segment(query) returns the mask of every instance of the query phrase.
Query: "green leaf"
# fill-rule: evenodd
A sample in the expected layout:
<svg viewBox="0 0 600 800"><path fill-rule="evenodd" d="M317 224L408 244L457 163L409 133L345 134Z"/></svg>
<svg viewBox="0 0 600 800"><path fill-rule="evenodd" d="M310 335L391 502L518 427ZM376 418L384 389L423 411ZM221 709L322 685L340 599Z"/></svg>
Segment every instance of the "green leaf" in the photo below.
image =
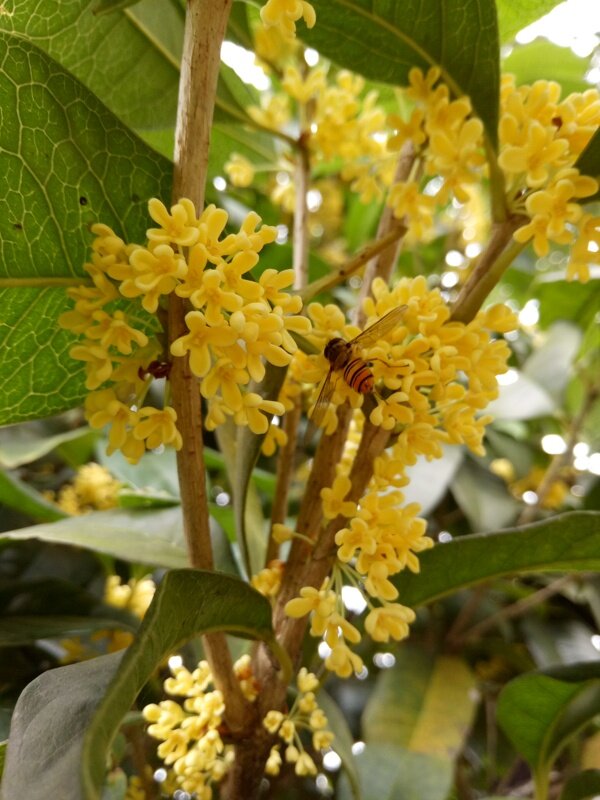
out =
<svg viewBox="0 0 600 800"><path fill-rule="evenodd" d="M41 494L9 472L0 469L0 504L13 508L26 515L43 522L50 522L64 518L68 516L54 504L44 498Z"/></svg>
<svg viewBox="0 0 600 800"><path fill-rule="evenodd" d="M406 472L410 482L402 489L406 504L414 502L418 503L420 507L420 514L425 517L433 510L443 498L456 473L464 459L464 450L457 446L449 446L444 448L442 457L433 461L427 461L425 457L419 457L415 465L407 467Z"/></svg>
<svg viewBox="0 0 600 800"><path fill-rule="evenodd" d="M313 29L300 31L304 41L338 64L359 73L372 80L398 85L407 85L409 69L416 66L426 71L432 66L440 66L444 80L456 96L469 95L476 113L482 119L492 146L497 144L499 80L499 48L496 9L493 0L422 0L410 9L395 0L381 0L375 4L370 0L315 0L313 4L317 15L317 23Z"/></svg>
<svg viewBox="0 0 600 800"><path fill-rule="evenodd" d="M162 661L193 635L221 630L245 637L260 639L272 645L271 611L269 602L243 582L231 577L192 570L177 570L166 574L141 625L134 643L123 655L117 654L47 672L28 685L19 699L14 713L3 786L4 798L22 796L32 800L55 797L67 800L99 800L105 771L107 751L121 721L129 710L141 689ZM279 650L277 656L287 658Z"/></svg>
<svg viewBox="0 0 600 800"><path fill-rule="evenodd" d="M538 80L546 80L550 78L561 85L563 98L574 92L582 92L590 88L590 84L584 79L590 65L589 58L582 58L575 55L569 47L561 47L545 39L539 39L525 45L516 45L511 53L503 62L503 71L515 74L517 85L526 84L530 85Z"/></svg>
<svg viewBox="0 0 600 800"><path fill-rule="evenodd" d="M0 127L0 172L5 176L0 195L8 210L0 218L0 300L3 310L3 324L0 339L0 425L53 414L78 405L85 394L82 370L67 356L74 337L58 328L57 317L68 305L64 285L78 284L90 242L88 224L102 219L131 241L141 240L148 225L146 205L148 197L170 195L171 166L125 128L90 92L39 49L17 37L0 34L3 55L0 73L0 107L11 110L11 119L20 123Z"/></svg>
<svg viewBox="0 0 600 800"><path fill-rule="evenodd" d="M363 800L441 800L446 800L452 784L453 770L450 763L439 758L418 753L412 753L401 747L388 744L379 744L375 746L367 745L364 751L355 758L363 791ZM344 775L340 782L339 800L348 800L352 796Z"/></svg>
<svg viewBox="0 0 600 800"><path fill-rule="evenodd" d="M401 746L411 752L423 753L453 762L462 750L476 710L476 680L465 662L458 658L442 656L434 659L429 653L412 646L405 646L399 649L395 666L380 673L376 685L363 714L363 730L366 743L379 746L383 742Z"/></svg>
<svg viewBox="0 0 600 800"><path fill-rule="evenodd" d="M140 0L101 0L93 9L93 13L99 16L103 14L112 13L116 11L121 10L134 5L140 2Z"/></svg>
<svg viewBox="0 0 600 800"><path fill-rule="evenodd" d="M414 608L486 580L517 573L564 571L585 572L600 569L600 512L587 511L562 514L545 521L497 532L464 536L438 546L419 555L421 574L401 573L394 581L400 593L399 601Z"/></svg>
<svg viewBox="0 0 600 800"><path fill-rule="evenodd" d="M14 5L10 14L0 15L0 30L20 36L37 46L79 80L126 124L136 128L174 127L179 77L179 61L183 39L184 11L178 0L143 0L134 8L100 16L93 14L99 0L64 0L46 3L42 12L36 0L25 0Z"/></svg>
<svg viewBox="0 0 600 800"><path fill-rule="evenodd" d="M513 523L522 506L509 493L505 483L473 459L469 458L464 460L452 481L450 488L456 501L467 518L473 531L478 532L501 528Z"/></svg>
<svg viewBox="0 0 600 800"><path fill-rule="evenodd" d="M503 43L513 38L516 33L552 10L562 0L496 0L500 33L500 38Z"/></svg>
<svg viewBox="0 0 600 800"><path fill-rule="evenodd" d="M486 407L486 413L490 413L494 418L502 420L526 420L554 413L555 403L543 387L521 372L517 372L517 379L511 383L499 386L499 396Z"/></svg>
<svg viewBox="0 0 600 800"><path fill-rule="evenodd" d="M169 567L187 567L188 561L184 538L181 510L178 506L166 509L147 511L135 511L115 510L96 512L77 517L71 517L54 523L37 525L1 534L0 541L36 539L51 543L67 544L86 548L132 562Z"/></svg>
<svg viewBox="0 0 600 800"><path fill-rule="evenodd" d="M591 799L600 795L600 769L589 769L571 777L566 783L560 796L560 800L586 800Z"/></svg>
<svg viewBox="0 0 600 800"><path fill-rule="evenodd" d="M355 757L352 751L353 739L347 720L339 706L325 690L320 689L317 698L318 705L323 709L328 721L328 727L336 736L331 746L340 757L345 774L349 782L354 800L361 800L362 796L361 785Z"/></svg>
<svg viewBox="0 0 600 800"><path fill-rule="evenodd" d="M7 616L0 619L0 647L11 647L27 645L41 639L58 638L64 638L86 634L101 630L122 629L135 631L135 626L128 626L121 620L107 618L68 616L35 616L20 615L12 617Z"/></svg>
<svg viewBox="0 0 600 800"><path fill-rule="evenodd" d="M571 366L580 348L582 339L582 332L580 328L573 324L563 321L557 321L546 332L545 340L541 346L531 354L523 366L522 373L544 388L557 403L561 403L563 394L570 376Z"/></svg>
<svg viewBox="0 0 600 800"><path fill-rule="evenodd" d="M30 463L51 452L64 443L86 436L90 433L90 428L84 427L50 436L43 423L37 421L29 423L8 427L3 430L0 445L0 465L9 469L13 469L24 464Z"/></svg>
<svg viewBox="0 0 600 800"><path fill-rule="evenodd" d="M228 445L225 455L228 462L232 488L237 537L247 574L252 576L263 567L266 542L263 519L260 507L255 502L249 507L248 502L248 495L252 473L259 455L266 434L253 434L249 426L233 428L235 438L234 442ZM273 400L277 398L288 368L267 364L265 377L259 386L250 385L250 392L259 390L263 399Z"/></svg>
<svg viewBox="0 0 600 800"><path fill-rule="evenodd" d="M600 305L600 280L593 280L586 284L582 284L578 281L568 282L564 279L564 271L538 276L531 286L531 295L538 299L540 304L540 324L544 329L556 321L565 320L573 320L582 327L591 326L594 331L598 329L595 316Z"/></svg>
<svg viewBox="0 0 600 800"><path fill-rule="evenodd" d="M556 668L520 676L507 684L500 694L497 713L499 723L520 754L527 760L538 780L543 780L559 752L573 735L600 713L600 665L596 662Z"/></svg>

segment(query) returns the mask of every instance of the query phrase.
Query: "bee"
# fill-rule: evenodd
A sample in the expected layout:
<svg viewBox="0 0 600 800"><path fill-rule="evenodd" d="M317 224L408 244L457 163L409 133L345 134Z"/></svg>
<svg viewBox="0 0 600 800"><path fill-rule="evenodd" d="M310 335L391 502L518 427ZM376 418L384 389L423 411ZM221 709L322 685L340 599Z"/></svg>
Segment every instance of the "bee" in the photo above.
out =
<svg viewBox="0 0 600 800"><path fill-rule="evenodd" d="M399 324L407 309L408 305L402 305L392 310L348 342L338 336L329 340L324 349L324 356L329 361L330 367L310 416L312 426L319 427L327 409L334 391L336 383L334 374L339 373L349 387L360 394L367 394L374 391L374 377L367 361L361 357L360 350L373 345L382 338Z"/></svg>

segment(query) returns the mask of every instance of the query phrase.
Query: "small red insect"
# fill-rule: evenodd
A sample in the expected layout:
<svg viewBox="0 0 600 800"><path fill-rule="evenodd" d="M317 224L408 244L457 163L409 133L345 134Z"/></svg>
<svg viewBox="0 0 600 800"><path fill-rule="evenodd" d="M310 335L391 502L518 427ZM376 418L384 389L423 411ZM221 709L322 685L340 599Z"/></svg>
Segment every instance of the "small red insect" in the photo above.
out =
<svg viewBox="0 0 600 800"><path fill-rule="evenodd" d="M142 381L148 374L155 378L168 378L171 368L171 363L166 361L152 360L146 368L139 367L138 372L138 376Z"/></svg>

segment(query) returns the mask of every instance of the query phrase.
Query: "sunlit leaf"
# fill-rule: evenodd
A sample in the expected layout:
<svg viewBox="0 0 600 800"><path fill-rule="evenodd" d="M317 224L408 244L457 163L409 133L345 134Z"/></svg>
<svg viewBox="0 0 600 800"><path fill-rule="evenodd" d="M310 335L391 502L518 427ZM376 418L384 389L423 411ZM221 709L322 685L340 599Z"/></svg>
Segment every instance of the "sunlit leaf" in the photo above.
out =
<svg viewBox="0 0 600 800"><path fill-rule="evenodd" d="M487 531L504 527L514 522L521 506L510 494L504 481L492 473L483 466L470 458L464 460L452 479L451 490L456 501L468 520L473 532Z"/></svg>
<svg viewBox="0 0 600 800"><path fill-rule="evenodd" d="M538 80L546 80L550 78L561 85L563 98L574 92L582 92L590 88L590 84L584 80L589 67L589 59L579 57L568 47L561 47L545 39L539 39L524 45L516 45L513 51L503 62L503 71L511 73L515 75L517 85L526 84L530 85Z"/></svg>
<svg viewBox="0 0 600 800"><path fill-rule="evenodd" d="M542 17L563 0L496 0L501 42L508 42L520 30Z"/></svg>
<svg viewBox="0 0 600 800"><path fill-rule="evenodd" d="M380 673L363 715L363 732L367 744L387 743L401 746L412 752L422 753L453 761L461 751L474 717L476 706L475 677L465 662L458 658L442 656L435 659L423 650L406 645L398 651L396 664Z"/></svg>
<svg viewBox="0 0 600 800"><path fill-rule="evenodd" d="M409 751L402 747L385 744L369 745L356 757L357 768L363 789L362 800L440 800L446 800L452 784L453 768L449 762L438 757ZM343 775L339 787L339 800L349 800L353 796L347 781Z"/></svg>

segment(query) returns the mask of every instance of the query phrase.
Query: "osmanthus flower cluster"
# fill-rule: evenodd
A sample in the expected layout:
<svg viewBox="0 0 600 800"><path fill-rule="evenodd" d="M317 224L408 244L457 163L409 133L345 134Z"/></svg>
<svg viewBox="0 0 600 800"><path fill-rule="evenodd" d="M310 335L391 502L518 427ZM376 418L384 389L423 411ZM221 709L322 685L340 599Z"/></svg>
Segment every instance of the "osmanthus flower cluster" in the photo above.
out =
<svg viewBox="0 0 600 800"><path fill-rule="evenodd" d="M561 85L548 81L537 81L531 86L516 86L513 76L505 76L502 83L501 100L502 113L499 130L501 144L499 163L506 175L509 206L514 213L524 213L530 221L515 232L515 239L523 243L532 240L534 250L539 257L549 253L550 243L570 246L570 258L567 270L567 279L579 279L584 282L589 279L589 265L600 263L600 216L585 213L579 201L597 194L600 185L594 178L580 174L575 164L600 124L600 93L595 89L572 94L561 101Z"/></svg>
<svg viewBox="0 0 600 800"><path fill-rule="evenodd" d="M256 281L250 274L264 245L274 241L276 228L260 225L260 217L251 211L236 233L224 234L229 215L211 204L198 217L192 201L184 198L169 210L156 198L149 201L149 214L158 226L147 230L147 245L128 245L106 225L93 225L92 261L85 266L93 284L67 290L76 307L62 315L59 324L83 337L83 341L72 348L69 355L85 363L88 394L85 405L87 419L94 429L109 425L109 453L119 448L131 462L136 462L146 450L165 445L179 449L182 444L175 411L169 404L166 390L163 409L144 403L153 379L168 375L170 358L189 355L192 372L201 379L200 390L209 403L206 425L210 430L232 416L237 425L248 426L257 434L268 430L267 414L282 414L282 404L264 399L248 385L265 377L265 363L287 366L297 347L289 331L308 332L310 321L298 315L302 301L283 290L293 282L292 270L265 269ZM165 335L158 319L171 292L188 301L190 309L185 318L188 332L174 341L166 352ZM126 314L123 298L139 301L140 308Z"/></svg>
<svg viewBox="0 0 600 800"><path fill-rule="evenodd" d="M57 497L52 491L45 494L50 500L54 500L60 509L70 515L79 515L87 513L93 510L105 510L116 506L121 483L113 477L106 468L94 462L90 462L79 467L72 481L61 488Z"/></svg>
<svg viewBox="0 0 600 800"><path fill-rule="evenodd" d="M165 692L172 697L185 698L182 702L171 699L148 705L143 710L144 717L149 723L148 734L161 742L156 753L169 770L168 782L202 800L210 800L213 796L213 787L223 779L234 760L233 746L223 742L222 733L224 729L223 718L225 708L222 693L212 687L213 679L208 663L202 660L192 672L180 665L170 667L172 676L164 681ZM333 739L333 734L326 730L327 719L317 703L314 692L318 685L316 677L302 668L297 677L298 694L289 713L269 711L262 722L268 731L279 736L286 745L285 760L294 764L296 773L300 775L314 774L316 770L313 759L305 750L299 735L299 730L306 729L312 733L312 743L315 750L328 749ZM244 695L251 703L257 698L258 688L252 674L249 655L245 655L235 662L234 671ZM281 763L280 743L272 748L265 770L267 774L278 775Z"/></svg>
<svg viewBox="0 0 600 800"><path fill-rule="evenodd" d="M532 242L537 256L547 255L551 243L571 246L567 278L589 279L589 264L600 263L600 217L584 213L580 201L598 192L598 181L579 173L576 162L600 124L600 92L592 89L560 99L560 84L540 80L531 85L517 86L513 76L505 75L502 81L500 101L499 146L498 163L505 176L507 205L510 211L529 219L513 236L520 243ZM415 67L409 74L410 85L404 93L415 104L408 119L392 114L389 121L397 133L388 141L389 149L399 149L405 142L411 142L422 164L425 178L436 178L442 182L433 191L414 180L397 183L390 190L388 200L397 217L406 219L412 231L421 236L430 231L435 211L453 197L463 204L469 201L469 188L481 181L487 171L484 155L483 124L473 115L470 100L466 97L452 100L448 89L440 80L440 68L431 68L426 75Z"/></svg>
<svg viewBox="0 0 600 800"><path fill-rule="evenodd" d="M483 454L482 438L491 417L481 413L498 392L497 375L506 372L510 351L505 341L492 335L512 330L517 324L516 316L505 306L497 305L479 313L469 325L450 320L450 310L438 290L428 290L424 278L402 279L391 289L379 278L372 286L373 297L365 300L368 326L397 306L407 306L401 324L361 354L371 365L377 392L376 405L368 416L371 423L391 431L390 446L374 461L372 479L358 503L347 499L352 487L349 474L360 433L360 425L350 432L351 444L338 466L334 484L321 490L322 511L326 524L345 518L336 533L337 561L332 574L320 589L305 586L298 597L288 602L286 612L295 618L311 613L311 634L323 638L330 650L324 664L343 678L362 669L362 660L350 647L362 639L359 630L346 619L340 591L344 581L361 589L369 609L364 628L375 641L385 642L405 638L415 613L397 602L398 592L390 578L405 568L419 571L418 553L432 546L432 541L425 535L426 521L418 517L419 506L413 503L405 505L401 489L408 481L404 470L422 456L430 460L441 457L444 444L463 444L477 454ZM314 304L309 307L314 329L309 338L322 349L323 343L335 336L350 339L358 334L356 327L347 325L339 307ZM364 398L339 379L323 422L326 432L333 432L337 426L336 406L347 401L357 408ZM304 362L304 380L317 383L329 372L329 364L323 356L298 356Z"/></svg>

